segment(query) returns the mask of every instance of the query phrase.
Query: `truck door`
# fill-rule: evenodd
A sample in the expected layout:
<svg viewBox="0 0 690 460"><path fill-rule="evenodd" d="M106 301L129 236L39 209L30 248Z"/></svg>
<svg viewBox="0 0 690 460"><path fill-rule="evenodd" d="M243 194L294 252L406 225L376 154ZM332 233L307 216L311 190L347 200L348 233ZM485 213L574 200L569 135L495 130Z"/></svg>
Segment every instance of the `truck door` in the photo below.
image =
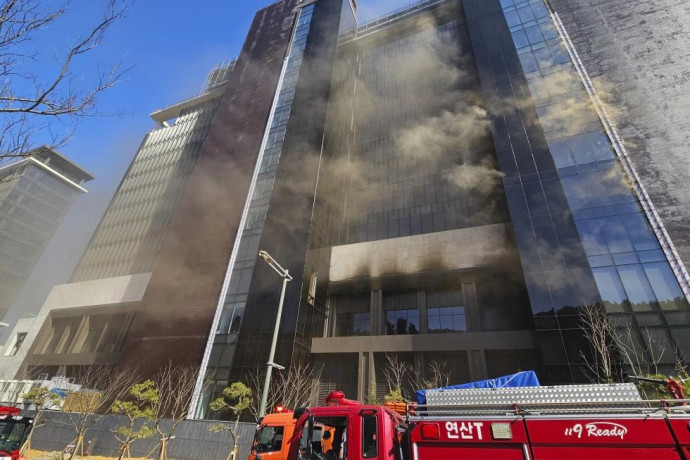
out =
<svg viewBox="0 0 690 460"><path fill-rule="evenodd" d="M272 460L284 460L285 458L283 447L284 441L288 436L286 436L286 426L283 424L277 424L273 425L264 425L256 432L255 441L252 452L256 454L255 459Z"/></svg>
<svg viewBox="0 0 690 460"><path fill-rule="evenodd" d="M358 459L362 457L351 455L350 450L352 445L351 432L354 427L347 416L327 416L311 417L300 427L299 442L293 442L294 448L290 449L289 459L306 460L327 460Z"/></svg>

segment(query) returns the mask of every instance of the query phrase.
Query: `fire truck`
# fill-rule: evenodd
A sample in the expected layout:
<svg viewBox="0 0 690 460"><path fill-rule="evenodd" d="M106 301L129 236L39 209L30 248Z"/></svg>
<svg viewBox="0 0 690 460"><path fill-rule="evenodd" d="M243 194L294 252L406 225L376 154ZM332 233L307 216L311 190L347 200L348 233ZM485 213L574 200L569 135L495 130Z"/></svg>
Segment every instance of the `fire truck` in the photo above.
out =
<svg viewBox="0 0 690 460"><path fill-rule="evenodd" d="M283 432L279 442L273 437L269 446L263 433L272 430L269 417L259 422L251 460L329 460L333 459L424 460L450 459L477 460L590 460L595 459L618 460L690 459L690 407L685 399L644 401L633 384L607 384L602 385L572 385L540 387L435 391L427 392L427 403L423 405L408 405L402 414L385 406L373 406L346 399L341 392L332 392L326 400L327 406L295 409L292 413L293 426ZM323 433L331 433L328 449L322 441Z"/></svg>
<svg viewBox="0 0 690 460"><path fill-rule="evenodd" d="M33 418L21 416L19 408L6 406L0 406L0 460L22 460L25 458L20 456L20 452L26 441L30 433L33 426Z"/></svg>

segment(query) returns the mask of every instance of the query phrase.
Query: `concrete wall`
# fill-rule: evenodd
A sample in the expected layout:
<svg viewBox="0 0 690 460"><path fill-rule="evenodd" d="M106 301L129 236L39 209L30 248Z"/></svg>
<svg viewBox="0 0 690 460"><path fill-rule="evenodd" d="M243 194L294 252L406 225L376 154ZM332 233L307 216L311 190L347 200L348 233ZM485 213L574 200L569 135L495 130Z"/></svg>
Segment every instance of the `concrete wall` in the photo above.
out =
<svg viewBox="0 0 690 460"><path fill-rule="evenodd" d="M503 256L509 246L508 227L505 223L440 232L332 247L330 275L330 283L360 278L423 272L427 270L442 269L453 270L474 268L492 265Z"/></svg>
<svg viewBox="0 0 690 460"><path fill-rule="evenodd" d="M224 460L232 448L231 436L226 432L212 433L209 428L216 422L200 420L185 420L178 426L175 437L169 444L168 453L169 458L177 460ZM74 431L68 423L69 414L56 412L49 414L46 424L36 429L33 435L31 448L44 451L62 451L75 438ZM118 453L119 444L112 431L126 422L125 416L109 415L102 419L87 433L86 442L91 444L93 455L114 456ZM240 459L248 457L256 425L252 423L241 423L239 428L240 436ZM159 440L155 437L136 441L131 447L132 457L145 457L157 444ZM156 458L157 451L150 458Z"/></svg>
<svg viewBox="0 0 690 460"><path fill-rule="evenodd" d="M28 334L15 356L0 355L0 370L4 378L16 377L21 370L25 360L34 351L35 343L51 314L55 313L66 316L73 314L80 315L87 311L91 313L106 308L110 309L125 305L130 306L135 304L141 300L147 288L151 273L145 273L104 279L58 285L53 287L36 317L23 319L18 322L10 336L12 340L7 343L11 344L17 333L24 332Z"/></svg>

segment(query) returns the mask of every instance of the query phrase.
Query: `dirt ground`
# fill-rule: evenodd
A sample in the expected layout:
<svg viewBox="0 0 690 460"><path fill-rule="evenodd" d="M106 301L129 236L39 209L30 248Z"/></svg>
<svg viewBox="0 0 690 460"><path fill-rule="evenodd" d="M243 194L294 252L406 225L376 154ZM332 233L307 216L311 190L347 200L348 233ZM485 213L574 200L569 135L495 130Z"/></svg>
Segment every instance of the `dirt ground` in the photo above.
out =
<svg viewBox="0 0 690 460"><path fill-rule="evenodd" d="M47 452L30 449L29 454L24 456L28 460L59 460L62 458L60 452ZM90 456L85 456L83 460L115 460L117 457ZM146 460L146 459L139 457L132 457L131 460ZM73 457L77 460L81 460L82 459L78 456ZM66 454L64 458L69 458Z"/></svg>

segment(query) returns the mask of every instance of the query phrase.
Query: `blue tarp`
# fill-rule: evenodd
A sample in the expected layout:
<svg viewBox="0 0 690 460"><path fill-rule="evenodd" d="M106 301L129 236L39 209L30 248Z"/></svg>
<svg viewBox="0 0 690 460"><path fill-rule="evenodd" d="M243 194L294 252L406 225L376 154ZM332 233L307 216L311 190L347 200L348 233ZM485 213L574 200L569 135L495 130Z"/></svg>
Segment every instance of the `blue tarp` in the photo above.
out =
<svg viewBox="0 0 690 460"><path fill-rule="evenodd" d="M533 371L524 371L518 373L497 378L444 387L442 388L430 389L433 391L459 389L482 388L526 387L531 387L540 386L536 373ZM416 393L418 403L422 405L426 403L426 390L418 390Z"/></svg>

